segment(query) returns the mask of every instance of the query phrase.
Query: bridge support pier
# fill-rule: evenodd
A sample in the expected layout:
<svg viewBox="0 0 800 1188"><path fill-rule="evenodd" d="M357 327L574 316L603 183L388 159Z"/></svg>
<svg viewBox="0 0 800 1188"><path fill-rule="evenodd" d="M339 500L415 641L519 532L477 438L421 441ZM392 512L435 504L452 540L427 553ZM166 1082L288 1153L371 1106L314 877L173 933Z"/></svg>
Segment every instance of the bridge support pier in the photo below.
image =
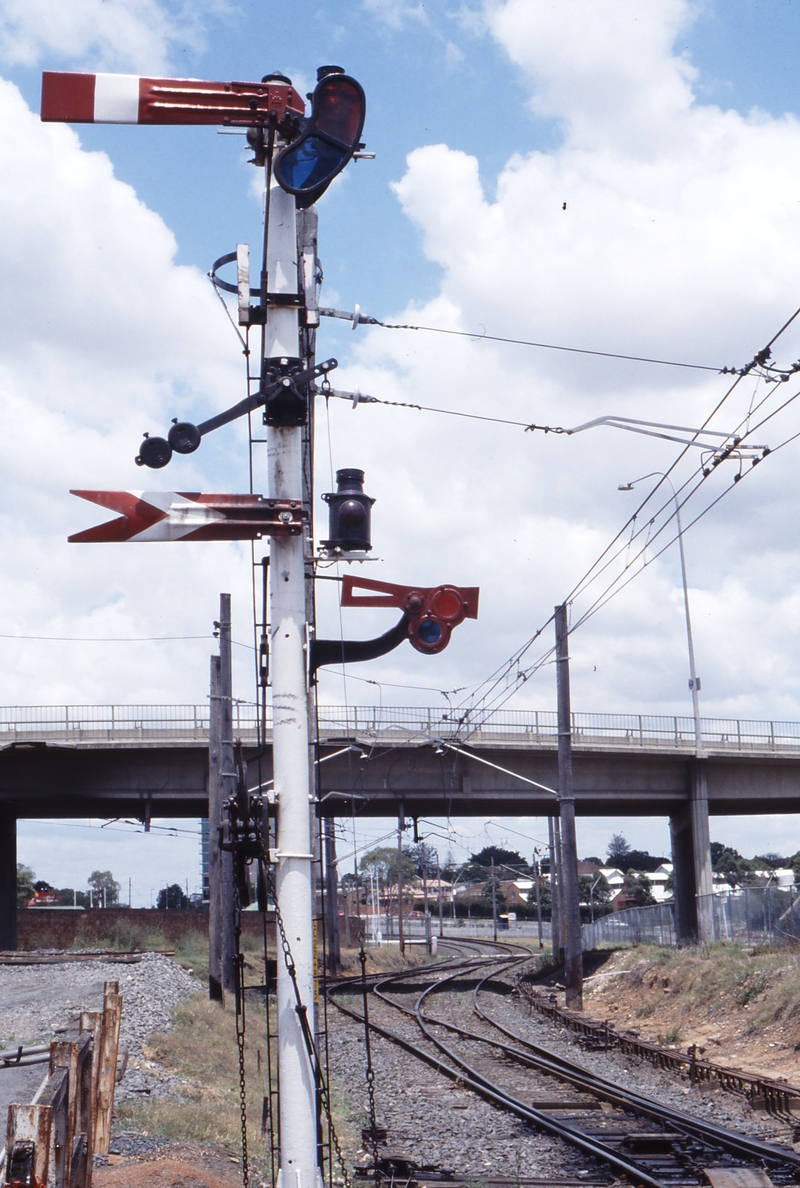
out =
<svg viewBox="0 0 800 1188"><path fill-rule="evenodd" d="M16 817L12 814L0 808L0 950L16 950L17 944L16 864L17 860L16 829Z"/></svg>
<svg viewBox="0 0 800 1188"><path fill-rule="evenodd" d="M697 930L698 940L702 943L710 943L714 940L713 927L713 913L711 899L713 892L713 881L710 850L710 840L706 767L703 761L697 761L692 764L691 779L691 807L695 878L697 901Z"/></svg>
<svg viewBox="0 0 800 1188"><path fill-rule="evenodd" d="M692 765L688 804L678 812L670 816L670 828L674 877L677 939L685 943L695 941L707 943L713 940L713 917L710 900L713 888L710 848L707 781L705 768L701 760Z"/></svg>

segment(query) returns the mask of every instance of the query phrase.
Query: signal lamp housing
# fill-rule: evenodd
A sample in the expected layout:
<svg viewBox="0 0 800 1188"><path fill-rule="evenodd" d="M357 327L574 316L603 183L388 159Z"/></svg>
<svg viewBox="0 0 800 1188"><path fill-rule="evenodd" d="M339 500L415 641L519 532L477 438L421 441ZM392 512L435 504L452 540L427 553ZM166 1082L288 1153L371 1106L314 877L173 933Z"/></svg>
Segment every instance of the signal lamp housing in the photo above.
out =
<svg viewBox="0 0 800 1188"><path fill-rule="evenodd" d="M329 551L356 552L367 552L371 550L371 508L375 501L363 492L364 471L352 467L336 471L337 493L326 493L321 496L329 507L329 539L322 542L322 547Z"/></svg>
<svg viewBox="0 0 800 1188"><path fill-rule="evenodd" d="M320 78L313 94L311 116L303 122L299 137L279 152L274 161L274 176L282 188L295 196L298 208L305 208L313 204L348 163L359 146L366 113L365 94L360 84L337 67L322 67Z"/></svg>

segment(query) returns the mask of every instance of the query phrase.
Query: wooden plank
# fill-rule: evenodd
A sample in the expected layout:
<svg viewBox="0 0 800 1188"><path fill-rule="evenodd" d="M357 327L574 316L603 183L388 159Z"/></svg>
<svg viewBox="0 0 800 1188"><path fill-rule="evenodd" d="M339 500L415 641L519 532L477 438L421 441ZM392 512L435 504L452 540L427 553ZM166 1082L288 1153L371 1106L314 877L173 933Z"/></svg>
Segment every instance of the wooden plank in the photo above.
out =
<svg viewBox="0 0 800 1188"><path fill-rule="evenodd" d="M715 1168L704 1168L704 1176L712 1188L773 1188L773 1182L764 1170L759 1168Z"/></svg>

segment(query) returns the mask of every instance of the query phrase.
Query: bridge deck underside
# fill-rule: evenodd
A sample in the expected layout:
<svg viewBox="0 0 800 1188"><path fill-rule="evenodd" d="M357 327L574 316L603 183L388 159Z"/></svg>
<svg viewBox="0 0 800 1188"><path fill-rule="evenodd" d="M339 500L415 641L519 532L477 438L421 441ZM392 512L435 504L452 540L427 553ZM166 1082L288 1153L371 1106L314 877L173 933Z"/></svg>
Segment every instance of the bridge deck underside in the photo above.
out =
<svg viewBox="0 0 800 1188"><path fill-rule="evenodd" d="M557 788L557 758L553 740L523 743L520 738L471 741L469 753L402 736L374 738L366 734L334 737L332 730L322 744L322 757L351 744L354 748L319 765L319 810L322 815L392 817L401 808L410 816L482 815L549 815L556 810L556 795L516 777ZM67 745L44 741L18 742L0 751L0 807L16 817L195 817L207 814L207 742L183 736L179 739L86 739ZM694 753L685 742L677 746L600 742L583 737L576 741L574 760L576 811L582 815L670 815L687 804ZM777 755L761 748L731 753L719 745L703 761L707 776L709 809L712 814L800 813L800 748ZM270 748L261 760L261 780L271 778Z"/></svg>

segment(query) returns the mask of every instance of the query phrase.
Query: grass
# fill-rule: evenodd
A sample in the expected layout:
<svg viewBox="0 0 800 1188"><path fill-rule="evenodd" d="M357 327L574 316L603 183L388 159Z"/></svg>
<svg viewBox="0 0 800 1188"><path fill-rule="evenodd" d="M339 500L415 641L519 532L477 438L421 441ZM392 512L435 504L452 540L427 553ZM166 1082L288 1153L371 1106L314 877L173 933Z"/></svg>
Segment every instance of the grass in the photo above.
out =
<svg viewBox="0 0 800 1188"><path fill-rule="evenodd" d="M115 1123L117 1129L136 1129L152 1135L218 1145L241 1157L241 1128L237 1047L235 1032L235 1015L232 1001L223 1008L198 994L177 1007L174 1013L174 1026L168 1033L152 1035L144 1051L145 1057L161 1065L186 1082L181 1088L181 1099L127 1100L120 1103ZM248 1146L254 1169L265 1171L265 1143L260 1129L263 1099L267 1092L263 1009L247 1003L248 1037L245 1056L248 1092Z"/></svg>

